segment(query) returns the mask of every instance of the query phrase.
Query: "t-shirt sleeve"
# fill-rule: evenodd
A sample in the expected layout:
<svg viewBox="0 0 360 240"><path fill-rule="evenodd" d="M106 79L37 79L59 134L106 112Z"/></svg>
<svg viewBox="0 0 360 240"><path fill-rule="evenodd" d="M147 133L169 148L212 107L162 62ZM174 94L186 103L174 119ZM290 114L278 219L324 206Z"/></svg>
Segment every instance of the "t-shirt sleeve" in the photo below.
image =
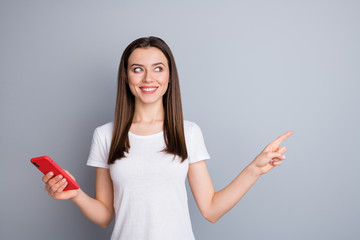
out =
<svg viewBox="0 0 360 240"><path fill-rule="evenodd" d="M200 128L197 124L193 123L192 130L191 128L190 148L190 152L188 158L190 164L193 163L203 160L211 159L206 148L202 132Z"/></svg>
<svg viewBox="0 0 360 240"><path fill-rule="evenodd" d="M97 129L95 129L93 136L92 142L88 159L86 164L89 166L105 168L109 168L109 166L107 162L108 158L108 154L105 147L105 143L103 139L101 137Z"/></svg>

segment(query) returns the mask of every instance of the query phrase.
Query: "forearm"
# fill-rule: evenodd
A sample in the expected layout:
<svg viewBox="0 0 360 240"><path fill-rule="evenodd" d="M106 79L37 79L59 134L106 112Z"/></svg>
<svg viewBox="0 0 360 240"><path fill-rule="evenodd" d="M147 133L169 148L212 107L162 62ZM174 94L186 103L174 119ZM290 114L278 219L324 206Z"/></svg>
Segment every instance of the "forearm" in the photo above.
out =
<svg viewBox="0 0 360 240"><path fill-rule="evenodd" d="M85 217L96 224L104 228L105 228L109 225L113 218L113 209L109 209L100 201L89 196L84 192L80 189L79 188L79 192L77 196L73 199L71 200L74 202Z"/></svg>
<svg viewBox="0 0 360 240"><path fill-rule="evenodd" d="M215 193L213 197L211 202L211 206L208 215L209 220L214 223L224 215L236 205L257 180L261 175L253 169L252 165L248 165L230 184L221 190Z"/></svg>

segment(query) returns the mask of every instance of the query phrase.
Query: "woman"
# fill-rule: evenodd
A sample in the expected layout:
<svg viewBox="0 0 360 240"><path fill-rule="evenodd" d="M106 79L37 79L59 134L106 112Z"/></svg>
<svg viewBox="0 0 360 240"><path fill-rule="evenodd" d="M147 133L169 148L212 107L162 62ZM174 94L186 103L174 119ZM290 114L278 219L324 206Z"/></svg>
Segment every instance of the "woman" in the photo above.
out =
<svg viewBox="0 0 360 240"><path fill-rule="evenodd" d="M105 228L112 220L115 212L115 224L111 239L138 240L144 239L155 240L186 240L195 239L192 230L187 201L185 182L187 177L196 202L203 216L213 224L232 208L242 197L262 174L281 164L286 148L278 145L291 134L291 130L271 143L226 187L215 193L207 168L205 160L210 158L205 146L201 130L195 123L183 120L179 82L175 62L170 49L164 41L155 37L135 39L125 50L120 61L115 117L114 121L106 124L95 129L87 165L95 167L96 178L95 185L95 198L90 197L80 189L67 191L63 191L67 184L66 179L48 172L43 178L49 195L56 199L71 199L88 219Z"/></svg>

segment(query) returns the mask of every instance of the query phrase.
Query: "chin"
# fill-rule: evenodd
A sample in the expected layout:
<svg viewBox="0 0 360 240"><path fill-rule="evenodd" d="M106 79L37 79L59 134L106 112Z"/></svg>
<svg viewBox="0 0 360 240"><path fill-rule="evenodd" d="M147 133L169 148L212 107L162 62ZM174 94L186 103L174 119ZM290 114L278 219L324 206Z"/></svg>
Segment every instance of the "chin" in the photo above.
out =
<svg viewBox="0 0 360 240"><path fill-rule="evenodd" d="M137 100L143 104L155 104L159 102L163 103L162 102L162 98L158 99L141 99L141 98Z"/></svg>

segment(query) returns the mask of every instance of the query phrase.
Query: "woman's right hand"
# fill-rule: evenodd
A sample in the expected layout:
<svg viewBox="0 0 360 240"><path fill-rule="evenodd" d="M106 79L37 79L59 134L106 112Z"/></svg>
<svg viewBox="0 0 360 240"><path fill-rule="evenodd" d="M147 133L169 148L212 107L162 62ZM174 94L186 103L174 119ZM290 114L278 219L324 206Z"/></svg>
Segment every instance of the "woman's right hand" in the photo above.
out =
<svg viewBox="0 0 360 240"><path fill-rule="evenodd" d="M64 179L62 175L53 176L53 172L50 172L43 176L42 180L46 185L45 184L45 189L52 198L58 200L63 200L72 199L76 197L78 195L79 189L75 190L70 190L64 191L64 190L68 183L65 178ZM69 172L65 170L66 173L75 180L75 179Z"/></svg>

